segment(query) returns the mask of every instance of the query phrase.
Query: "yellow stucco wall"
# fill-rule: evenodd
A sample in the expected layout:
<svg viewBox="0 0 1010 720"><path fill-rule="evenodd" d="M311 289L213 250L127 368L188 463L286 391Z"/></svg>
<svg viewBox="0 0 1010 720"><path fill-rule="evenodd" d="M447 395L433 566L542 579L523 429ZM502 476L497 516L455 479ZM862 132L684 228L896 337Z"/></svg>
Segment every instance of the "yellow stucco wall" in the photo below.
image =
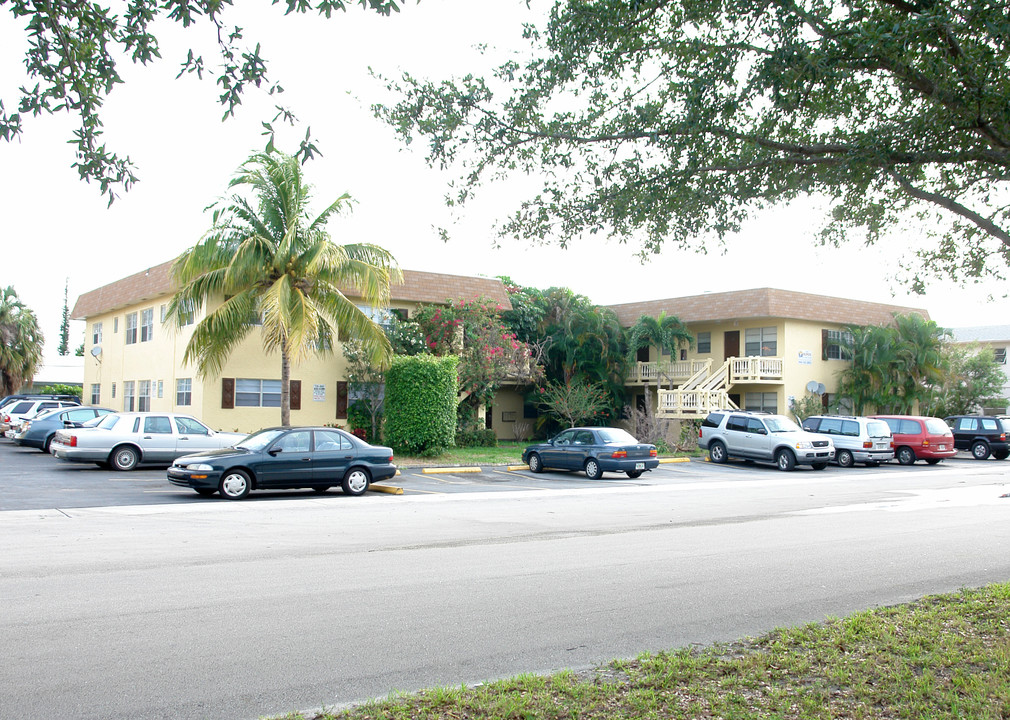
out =
<svg viewBox="0 0 1010 720"><path fill-rule="evenodd" d="M519 439L527 439L532 436L534 420L523 420L523 394L515 389L503 388L496 393L491 409L492 415L492 427L498 440L515 440L516 427L524 422L529 426Z"/></svg>

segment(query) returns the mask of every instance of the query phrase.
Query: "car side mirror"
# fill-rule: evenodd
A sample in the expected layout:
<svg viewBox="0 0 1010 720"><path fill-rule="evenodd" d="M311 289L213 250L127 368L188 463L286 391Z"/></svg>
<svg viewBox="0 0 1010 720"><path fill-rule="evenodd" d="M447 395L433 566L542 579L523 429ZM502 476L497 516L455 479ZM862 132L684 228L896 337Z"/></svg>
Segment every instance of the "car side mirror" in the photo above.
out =
<svg viewBox="0 0 1010 720"><path fill-rule="evenodd" d="M276 457L276 455L282 452L282 448L273 448L267 452L271 457Z"/></svg>

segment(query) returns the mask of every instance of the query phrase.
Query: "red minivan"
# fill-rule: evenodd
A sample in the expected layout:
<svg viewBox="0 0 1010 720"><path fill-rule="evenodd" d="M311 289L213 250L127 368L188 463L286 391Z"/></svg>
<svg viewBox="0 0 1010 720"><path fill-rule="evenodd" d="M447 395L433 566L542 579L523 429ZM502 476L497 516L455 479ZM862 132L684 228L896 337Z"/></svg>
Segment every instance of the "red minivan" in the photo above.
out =
<svg viewBox="0 0 1010 720"><path fill-rule="evenodd" d="M895 456L901 465L910 465L919 459L925 460L927 464L935 464L946 458L953 458L956 454L952 431L942 419L931 417L904 415L873 415L872 417L884 421L890 428L893 436Z"/></svg>

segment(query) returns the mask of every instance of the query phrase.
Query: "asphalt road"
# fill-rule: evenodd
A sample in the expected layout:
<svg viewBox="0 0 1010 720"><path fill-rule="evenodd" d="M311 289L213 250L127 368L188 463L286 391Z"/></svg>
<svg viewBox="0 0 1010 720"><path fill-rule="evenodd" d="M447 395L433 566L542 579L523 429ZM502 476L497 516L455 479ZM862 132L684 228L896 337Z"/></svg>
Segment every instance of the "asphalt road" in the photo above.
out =
<svg viewBox="0 0 1010 720"><path fill-rule="evenodd" d="M1010 488L1007 462L956 461L935 466L779 471L754 465L713 466L701 462L664 466L640 479L592 483L574 474L486 471L479 476L399 477L405 495L278 494L235 503L160 492L164 471L148 470L122 478L95 470L59 473L63 503L0 512L0 654L1 715L20 718L248 718L341 704L430 686L468 684L519 673L584 667L649 651L725 640L963 587L1010 579ZM8 508L8 489L57 469L14 470L18 453L0 444L0 498ZM135 493L149 502L124 505L85 503L89 493Z"/></svg>

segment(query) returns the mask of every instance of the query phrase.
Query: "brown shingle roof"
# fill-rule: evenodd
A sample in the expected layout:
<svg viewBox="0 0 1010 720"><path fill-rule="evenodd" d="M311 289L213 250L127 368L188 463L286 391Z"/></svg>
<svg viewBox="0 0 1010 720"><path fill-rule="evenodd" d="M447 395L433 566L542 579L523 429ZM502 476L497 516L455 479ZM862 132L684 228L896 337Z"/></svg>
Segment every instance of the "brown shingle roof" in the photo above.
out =
<svg viewBox="0 0 1010 720"><path fill-rule="evenodd" d="M929 320L928 312L923 309L826 296L769 288L753 289L611 305L622 325L631 327L642 314L656 317L661 311L678 316L685 324L749 318L788 318L842 324L873 325L888 325L893 323L893 313L909 314L916 313Z"/></svg>
<svg viewBox="0 0 1010 720"><path fill-rule="evenodd" d="M507 309L511 308L508 294L500 280L493 278L484 278L404 270L404 282L392 288L392 300L397 301L432 303L443 303L449 300L469 300L486 297ZM173 292L171 273L172 260L150 268L81 295L75 304L71 317L76 320L81 320L157 297L167 295Z"/></svg>

